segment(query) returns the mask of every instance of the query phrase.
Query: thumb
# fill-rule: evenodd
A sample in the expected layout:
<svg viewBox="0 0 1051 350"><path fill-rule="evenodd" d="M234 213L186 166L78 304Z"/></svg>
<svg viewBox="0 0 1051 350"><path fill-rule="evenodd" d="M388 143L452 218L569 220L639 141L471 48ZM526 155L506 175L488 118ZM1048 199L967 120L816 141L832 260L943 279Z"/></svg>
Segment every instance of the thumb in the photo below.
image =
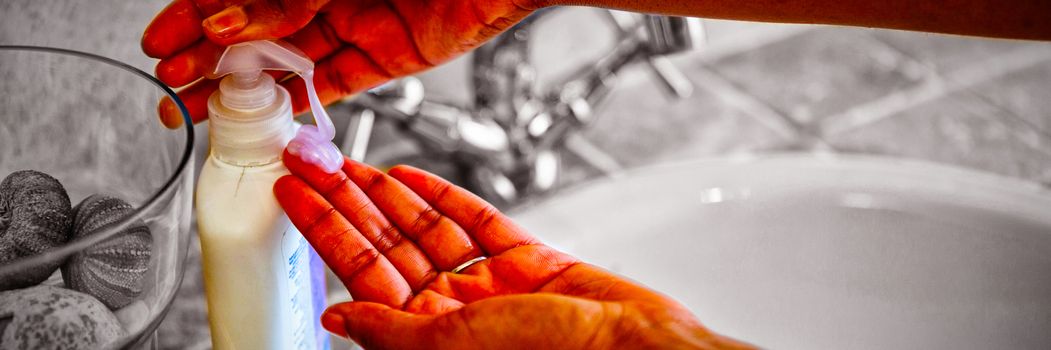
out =
<svg viewBox="0 0 1051 350"><path fill-rule="evenodd" d="M211 41L224 46L246 41L265 39L275 39L287 36L299 30L312 20L322 6L326 4L329 0L248 0L241 4L228 7L206 18L202 23L204 33Z"/></svg>
<svg viewBox="0 0 1051 350"><path fill-rule="evenodd" d="M321 322L325 329L339 336L351 338L363 348L392 349L414 349L428 346L433 343L427 326L434 317L427 315L418 315L391 308L383 304L368 302L346 302L331 306L322 314Z"/></svg>

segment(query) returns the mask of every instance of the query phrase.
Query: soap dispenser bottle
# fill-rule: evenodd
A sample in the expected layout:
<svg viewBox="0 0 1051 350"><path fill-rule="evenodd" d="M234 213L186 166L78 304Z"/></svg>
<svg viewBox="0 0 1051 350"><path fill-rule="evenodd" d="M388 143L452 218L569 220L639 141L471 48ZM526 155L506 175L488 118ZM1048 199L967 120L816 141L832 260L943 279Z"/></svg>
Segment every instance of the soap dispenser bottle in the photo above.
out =
<svg viewBox="0 0 1051 350"><path fill-rule="evenodd" d="M218 90L208 99L210 153L200 175L196 195L196 210L203 257L203 270L212 340L214 349L328 349L328 337L318 322L325 306L324 265L298 230L293 226L273 195L273 185L278 178L289 173L281 161L282 152L288 146L290 152L331 172L337 171L342 163L342 155L331 142L334 130L313 89L312 76L313 62L289 44L271 41L254 41L229 46L208 78L223 77ZM265 70L293 71L303 77L309 94L317 126L294 124L290 96Z"/></svg>

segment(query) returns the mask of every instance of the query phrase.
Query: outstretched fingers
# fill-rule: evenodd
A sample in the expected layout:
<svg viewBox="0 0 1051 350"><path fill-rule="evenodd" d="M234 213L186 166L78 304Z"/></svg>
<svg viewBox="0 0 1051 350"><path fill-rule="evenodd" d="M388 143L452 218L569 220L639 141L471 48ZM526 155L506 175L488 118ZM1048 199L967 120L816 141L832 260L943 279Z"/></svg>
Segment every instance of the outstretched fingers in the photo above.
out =
<svg viewBox="0 0 1051 350"><path fill-rule="evenodd" d="M480 244L481 248L490 256L495 256L509 249L525 245L540 244L538 240L515 224L511 219L507 217L490 204L466 190L450 183L437 176L416 168L402 165L390 169L389 174L409 188L447 217L451 219L464 229L469 236Z"/></svg>
<svg viewBox="0 0 1051 350"><path fill-rule="evenodd" d="M296 176L285 176L276 181L274 189L275 195L291 221L298 228L326 263L341 280L355 300L378 302L401 309L413 294L408 283L388 259L379 253L335 208L309 185Z"/></svg>
<svg viewBox="0 0 1051 350"><path fill-rule="evenodd" d="M438 270L448 271L469 260L483 254L476 244L457 223L442 214L399 181L370 166L347 159L342 169L352 181L365 192L378 209L404 234L415 242L427 255Z"/></svg>
<svg viewBox="0 0 1051 350"><path fill-rule="evenodd" d="M490 258L484 265L487 269L475 271L467 270L467 274L478 274L491 280L491 294L524 293L536 291L569 269L579 264L579 259L542 244L491 205L468 191L425 171L407 166L398 166L390 169L389 174L411 189L445 216L456 222L472 238L478 243ZM448 290L460 292L461 300L469 300L486 295L485 291L467 293L477 289L477 279L460 275L447 275L443 274L432 287L441 290L444 284L449 284Z"/></svg>
<svg viewBox="0 0 1051 350"><path fill-rule="evenodd" d="M331 174L326 173L315 165L307 163L285 151L284 156L284 163L291 173L302 179L322 195L338 211L375 247L378 252L386 257L402 275L414 291L419 291L436 276L437 272L424 252L411 240L403 236L361 190L341 171Z"/></svg>

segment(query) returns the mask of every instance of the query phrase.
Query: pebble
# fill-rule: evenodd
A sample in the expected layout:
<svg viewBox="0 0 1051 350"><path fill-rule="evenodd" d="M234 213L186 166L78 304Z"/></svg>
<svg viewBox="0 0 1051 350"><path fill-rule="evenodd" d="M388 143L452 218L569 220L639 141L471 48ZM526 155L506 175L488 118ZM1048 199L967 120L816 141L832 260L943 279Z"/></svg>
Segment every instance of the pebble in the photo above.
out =
<svg viewBox="0 0 1051 350"><path fill-rule="evenodd" d="M0 292L0 319L6 318L7 323L0 323L0 349L6 350L41 349L100 349L122 337L126 334L117 317L98 301L94 297L70 290L53 286L37 286L24 289Z"/></svg>

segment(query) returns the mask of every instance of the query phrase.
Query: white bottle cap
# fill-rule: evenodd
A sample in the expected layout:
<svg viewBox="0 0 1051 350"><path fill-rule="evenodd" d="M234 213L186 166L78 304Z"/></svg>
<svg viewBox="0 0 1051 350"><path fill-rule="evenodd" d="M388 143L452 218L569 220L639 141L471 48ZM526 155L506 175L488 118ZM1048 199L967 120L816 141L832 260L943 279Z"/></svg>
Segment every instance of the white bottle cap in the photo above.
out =
<svg viewBox="0 0 1051 350"><path fill-rule="evenodd" d="M256 72L237 72L230 75L230 77L222 80L220 84L220 98L223 105L230 109L243 110L254 110L265 107L273 103L276 95L275 85L273 79L264 79L270 76Z"/></svg>
<svg viewBox="0 0 1051 350"><path fill-rule="evenodd" d="M220 91L211 96L208 103L210 144L214 155L223 162L239 166L252 166L269 164L279 161L283 150L294 136L294 129L289 92L274 83L274 79L267 74L260 74L253 80L240 81L235 74L225 77L220 83Z"/></svg>
<svg viewBox="0 0 1051 350"><path fill-rule="evenodd" d="M332 122L319 100L313 85L313 62L304 54L293 46L284 42L260 40L235 44L228 47L217 63L215 69L207 76L214 79L231 73L221 82L218 101L227 109L239 114L258 114L259 119L267 119L268 113L257 113L262 109L278 104L280 95L277 91L283 92L285 99L282 103L289 103L286 90L275 87L273 79L262 70L277 70L290 71L302 77L305 83L316 125L303 125L292 140L283 140L288 146L289 152L302 158L306 162L316 164L329 173L333 173L339 170L343 162L343 155L332 142L335 132ZM244 133L230 131L227 135L245 137ZM266 125L277 126L281 123L275 121ZM268 130L254 130L272 135Z"/></svg>

